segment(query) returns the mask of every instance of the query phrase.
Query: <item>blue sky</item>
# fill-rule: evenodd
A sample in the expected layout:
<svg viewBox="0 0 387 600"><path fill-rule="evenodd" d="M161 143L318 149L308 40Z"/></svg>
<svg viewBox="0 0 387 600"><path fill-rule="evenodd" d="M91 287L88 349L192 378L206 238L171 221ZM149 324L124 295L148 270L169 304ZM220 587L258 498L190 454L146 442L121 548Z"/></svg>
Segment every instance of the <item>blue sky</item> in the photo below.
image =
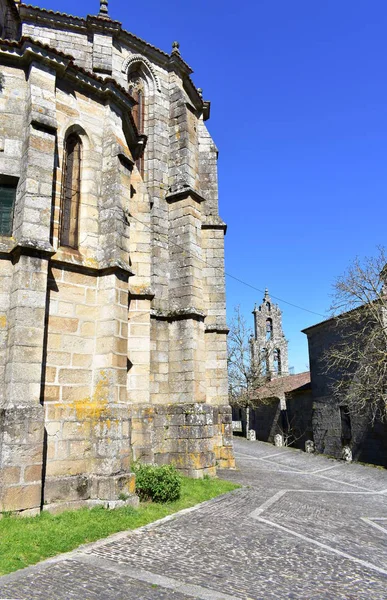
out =
<svg viewBox="0 0 387 600"><path fill-rule="evenodd" d="M285 333L289 341L289 362L297 372L307 369L308 358L306 338L300 330L321 320L329 308L332 282L344 271L355 256L374 255L377 244L384 244L386 236L387 162L387 93L386 60L387 3L383 0L326 0L322 2L278 0L170 0L129 3L109 0L110 14L132 32L169 53L173 40L179 40L182 57L194 68L193 80L213 105L208 126L219 149L220 214L229 225L226 240L226 272L262 290L267 286L272 295L317 313L312 314L280 302ZM227 277L227 301L229 318L238 303L252 325L253 304L261 301L262 294ZM41 6L82 16L98 12L99 1L39 0Z"/></svg>

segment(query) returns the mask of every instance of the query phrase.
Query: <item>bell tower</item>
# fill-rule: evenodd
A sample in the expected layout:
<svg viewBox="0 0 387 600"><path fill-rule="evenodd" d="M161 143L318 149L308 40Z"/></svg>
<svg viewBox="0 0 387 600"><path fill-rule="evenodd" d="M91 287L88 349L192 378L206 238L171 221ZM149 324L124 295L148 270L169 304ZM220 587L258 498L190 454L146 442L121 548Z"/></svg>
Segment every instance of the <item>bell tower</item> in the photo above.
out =
<svg viewBox="0 0 387 600"><path fill-rule="evenodd" d="M288 343L282 329L282 313L278 305L272 303L268 290L266 289L262 303L254 308L254 336L251 341L252 359L255 365L261 364L262 373L269 380L280 377L289 375L288 358Z"/></svg>

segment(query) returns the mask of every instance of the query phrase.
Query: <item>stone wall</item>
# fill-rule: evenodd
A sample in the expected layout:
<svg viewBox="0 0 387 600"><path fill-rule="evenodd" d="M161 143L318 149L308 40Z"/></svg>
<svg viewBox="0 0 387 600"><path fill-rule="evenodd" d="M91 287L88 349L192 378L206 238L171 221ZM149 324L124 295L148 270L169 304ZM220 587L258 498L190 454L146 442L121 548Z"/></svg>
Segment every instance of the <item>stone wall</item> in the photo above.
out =
<svg viewBox="0 0 387 600"><path fill-rule="evenodd" d="M147 410L132 408L132 435L133 455L136 460L143 460L160 464L173 464L186 475L195 478L202 477L204 473L213 477L216 473L216 468L228 468L234 464L232 441L231 407L214 407L204 404L187 404L150 405Z"/></svg>
<svg viewBox="0 0 387 600"><path fill-rule="evenodd" d="M131 189L125 161L130 153L125 141L119 106L111 107L99 102L93 89L89 98L84 95L85 81L77 88L72 82L72 96L68 102L69 83L61 80L57 88L57 55L46 52L45 63L39 64L41 48L22 41L19 51L22 59L26 43L29 48L30 64L9 67L3 90L4 107L3 118L4 152L1 165L6 182L15 181L17 188L13 222L13 236L1 238L0 270L3 296L1 368L2 413L0 467L7 486L2 487L1 505L4 510L38 511L42 507L58 502L115 501L123 490L133 497L133 477L130 471L130 423L127 395L128 318L129 245L136 251L139 235L125 236L122 215ZM79 244L78 249L60 248L58 236L61 206L61 188L64 141L69 132L76 131L84 139ZM6 110L15 94L18 119ZM11 144L17 124L22 144ZM131 210L136 214L137 208L134 202Z"/></svg>
<svg viewBox="0 0 387 600"><path fill-rule="evenodd" d="M292 392L286 395L287 417L291 429L293 430L295 439L292 445L300 449L305 450L305 442L308 440L313 440L313 398L311 389Z"/></svg>
<svg viewBox="0 0 387 600"><path fill-rule="evenodd" d="M340 402L333 397L331 386L334 379L341 376L338 372L327 372L323 354L337 341L340 333L333 320L330 320L305 330L308 337L312 391L313 397L313 437L317 451L339 458L341 457L343 445L350 445L354 459L370 463L386 466L387 432L387 424L379 422L371 424L369 414L357 414L352 412L348 416L350 424L351 434L350 441L344 439L345 435L341 412L347 412L345 398Z"/></svg>
<svg viewBox="0 0 387 600"><path fill-rule="evenodd" d="M0 499L3 510L39 511L42 507L73 506L96 501L115 502L123 490L134 502L130 457L162 464L171 462L191 476L215 475L217 465L232 467L231 419L227 396L227 365L224 275L224 237L226 226L218 216L216 159L217 150L204 123L210 109L190 79L191 70L182 59L177 45L169 55L123 30L119 23L100 17L77 18L19 4L23 38L17 43L0 42L1 82L0 178L17 186L12 236L0 237L0 396L1 403L0 468L7 483ZM79 231L77 247L68 248L60 242L66 139L74 133L79 137L81 162ZM138 69L144 79L145 98L143 132L138 129L132 115L133 100L127 93L129 76ZM143 155L144 174L138 162ZM12 2L12 15L19 15Z"/></svg>

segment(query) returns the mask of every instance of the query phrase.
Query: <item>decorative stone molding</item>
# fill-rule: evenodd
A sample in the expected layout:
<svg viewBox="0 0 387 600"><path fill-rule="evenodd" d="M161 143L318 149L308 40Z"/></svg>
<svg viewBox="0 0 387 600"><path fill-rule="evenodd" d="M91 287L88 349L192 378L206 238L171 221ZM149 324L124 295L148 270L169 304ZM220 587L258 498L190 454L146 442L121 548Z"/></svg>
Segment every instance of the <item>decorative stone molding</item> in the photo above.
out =
<svg viewBox="0 0 387 600"><path fill-rule="evenodd" d="M191 319L203 322L205 318L205 314L201 311L193 307L188 308L172 310L169 311L151 310L151 317L159 320L171 322L179 320Z"/></svg>
<svg viewBox="0 0 387 600"><path fill-rule="evenodd" d="M205 198L191 187L187 185L183 188L176 189L170 190L166 197L166 201L169 203L178 202L176 201L182 200L190 196L199 204L205 201Z"/></svg>
<svg viewBox="0 0 387 600"><path fill-rule="evenodd" d="M156 73L154 68L148 59L138 54L130 55L124 60L122 67L122 73L128 74L130 69L132 65L140 63L144 65L151 76L154 84L157 90L161 92L161 85L158 77Z"/></svg>

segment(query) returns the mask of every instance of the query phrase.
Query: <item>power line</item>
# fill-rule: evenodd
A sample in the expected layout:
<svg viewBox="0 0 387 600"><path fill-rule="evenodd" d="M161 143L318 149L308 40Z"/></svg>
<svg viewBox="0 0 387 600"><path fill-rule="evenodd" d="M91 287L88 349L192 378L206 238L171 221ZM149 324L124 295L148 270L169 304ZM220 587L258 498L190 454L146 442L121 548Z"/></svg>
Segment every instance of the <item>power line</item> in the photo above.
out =
<svg viewBox="0 0 387 600"><path fill-rule="evenodd" d="M320 317L327 318L326 315L322 314L300 306L285 300L270 293L271 298L275 299L281 302L303 311L316 315ZM225 272L226 276L227 276L248 287L259 292L265 294L264 290L262 290L234 276L229 273Z"/></svg>
<svg viewBox="0 0 387 600"><path fill-rule="evenodd" d="M271 297L283 303L303 311L327 319L326 315L319 313L298 305L293 303L271 294ZM254 290L264 294L264 290L262 290L243 280L231 274L224 270L225 275L241 284ZM183 251L184 253L188 251L185 248L174 242L170 240L166 234L158 233L159 236L165 237L166 241L170 244ZM152 233L154 233L149 225L148 225L130 213L129 217L135 220L139 223L145 227ZM197 256L194 257L210 268L220 269L219 267L215 267L202 258Z"/></svg>

